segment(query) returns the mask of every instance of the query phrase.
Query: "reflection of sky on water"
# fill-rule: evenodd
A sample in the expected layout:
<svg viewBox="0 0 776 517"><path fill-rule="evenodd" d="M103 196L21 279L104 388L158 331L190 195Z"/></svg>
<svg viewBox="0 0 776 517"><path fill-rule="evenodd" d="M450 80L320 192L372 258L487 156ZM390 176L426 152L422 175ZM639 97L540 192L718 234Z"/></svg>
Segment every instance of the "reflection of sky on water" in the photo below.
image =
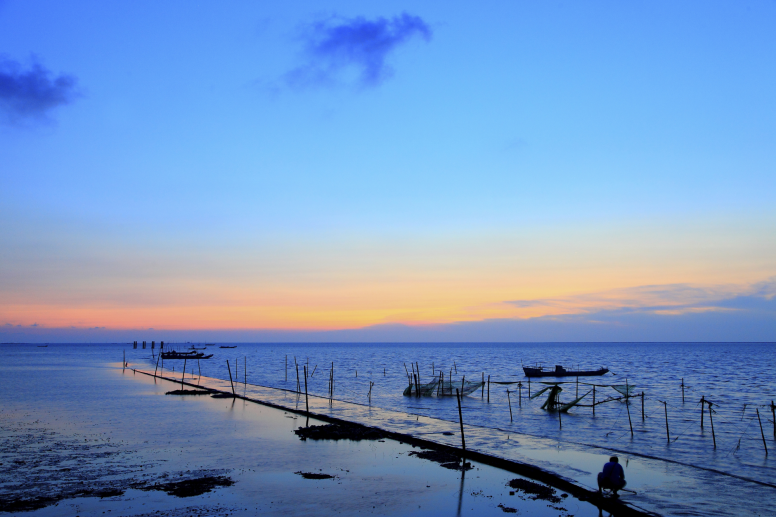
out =
<svg viewBox="0 0 776 517"><path fill-rule="evenodd" d="M306 418L242 400L163 396L176 385L127 370L104 368L106 355L99 351L85 358L85 348L57 348L56 352L4 347L0 373L0 392L5 396L0 418L0 443L16 430L31 431L23 460L30 463L39 461L33 449L52 449L61 454L75 443L77 462L71 473L51 472L49 477L59 484L61 476L76 476L76 482L107 475L113 479L132 475L145 480L168 474L175 480L180 474L216 470L233 478L236 484L199 497L178 499L157 491L147 492L130 489L123 496L110 498L78 497L26 514L32 517L113 515L150 515L177 510L180 516L184 507L213 505L226 511L191 511L185 515L281 515L364 514L381 509L380 514L418 516L455 515L460 505L462 514L501 515L500 502L536 516L558 516L544 501L522 501L510 496L506 483L516 475L477 463L464 482L459 472L445 469L433 462L407 456L413 447L395 442L301 441L291 431L304 423ZM589 517L599 514L593 506L568 497L563 504L570 514ZM325 472L336 476L334 480L310 481L294 472ZM10 481L0 471L0 497ZM35 480L42 476L37 464L29 467ZM105 450L119 453L115 456L104 456ZM87 447L94 449L92 456L83 450ZM119 467L124 475L112 475ZM323 423L311 418L310 424Z"/></svg>
<svg viewBox="0 0 776 517"><path fill-rule="evenodd" d="M288 351L290 360L309 357L311 367L319 366L309 383L310 393L325 393L328 371L322 365L335 358L335 397L365 404L369 381L375 382L372 407L335 401L330 408L327 402L311 396L311 410L402 432L409 432L458 446L457 408L453 399L424 398L420 400L400 396L406 380L401 362L417 358L422 371L432 362L455 361L460 373L476 380L483 364L493 379L516 378L521 356L528 363L543 355L565 365L607 366L620 375L602 380L611 382L628 374L629 382L646 389L646 422L641 421L640 400L630 405L635 437L631 440L623 403L599 405L593 418L589 408L576 409L563 417L563 429L559 431L557 417L537 409L541 400L513 402L514 423L510 424L504 386L492 387L490 405L476 393L464 399L464 414L469 448L542 466L593 487L595 475L610 452L573 443L585 443L623 451L628 450L730 472L772 483L772 460L765 459L758 427L752 427L748 408L741 421L741 408L745 402L759 401L774 392L772 377L767 376L773 353L768 345L597 345L590 346L542 345L517 347L365 346L240 345L237 349L225 350L209 347L215 358L200 362L203 372L227 380L214 382L226 389L229 384L225 358L240 369L232 374L242 379L247 361L249 382L292 388L296 384L294 368L290 368L288 384L283 379L283 358ZM631 487L639 486L637 500L662 513L684 511L691 507L702 513L740 513L743 509L730 510L731 502L747 500L753 509L770 514L773 489L694 468L621 453ZM43 352L55 372L58 356L76 358L87 350L97 359L120 361L122 347L53 347L27 351L30 362ZM708 414L703 434L699 430L700 416L697 400L701 394L721 405L714 419L718 445L716 453L712 450ZM302 409L305 401L292 393L247 386L259 398ZM666 448L663 408L655 401L668 399L671 435L681 437ZM126 354L131 364L151 365L150 349L133 351L130 345ZM681 391L677 388L682 376L689 387L685 413L681 413ZM730 443L739 437L742 425L749 425L737 454L730 451ZM763 358L755 364L748 364L750 357ZM740 378L739 371L748 371L746 378ZM765 425L770 425L766 415L761 412ZM600 436L614 430L607 440ZM179 373L183 362L175 361ZM165 374L173 363L166 362Z"/></svg>

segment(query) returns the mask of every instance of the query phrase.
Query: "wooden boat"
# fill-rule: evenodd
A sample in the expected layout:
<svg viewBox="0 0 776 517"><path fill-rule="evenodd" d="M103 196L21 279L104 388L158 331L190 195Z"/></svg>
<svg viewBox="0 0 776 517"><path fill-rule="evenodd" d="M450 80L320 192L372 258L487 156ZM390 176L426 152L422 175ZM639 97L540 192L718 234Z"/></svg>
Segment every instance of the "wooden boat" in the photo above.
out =
<svg viewBox="0 0 776 517"><path fill-rule="evenodd" d="M208 359L213 357L213 354L205 355L204 353L192 351L187 352L170 351L166 352L161 352L161 357L166 360L175 359Z"/></svg>
<svg viewBox="0 0 776 517"><path fill-rule="evenodd" d="M232 349L237 347L235 346L219 346L219 348L226 349Z"/></svg>
<svg viewBox="0 0 776 517"><path fill-rule="evenodd" d="M540 366L536 367L532 367L522 366L526 377L559 377L574 376L578 377L583 376L600 376L609 372L609 370L603 367L596 370L581 370L577 371L573 370L567 370L563 367L557 364L554 369L546 368L546 369Z"/></svg>

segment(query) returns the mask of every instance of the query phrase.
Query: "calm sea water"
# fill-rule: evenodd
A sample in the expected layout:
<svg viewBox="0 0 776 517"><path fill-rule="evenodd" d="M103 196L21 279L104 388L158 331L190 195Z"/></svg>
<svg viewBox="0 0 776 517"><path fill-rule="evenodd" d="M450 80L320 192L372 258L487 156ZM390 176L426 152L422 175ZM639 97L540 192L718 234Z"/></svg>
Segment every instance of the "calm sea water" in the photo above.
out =
<svg viewBox="0 0 776 517"><path fill-rule="evenodd" d="M227 359L234 377L252 384L296 390L296 370L293 363L309 365L308 390L314 394L327 394L329 370L334 362L335 398L368 405L367 395L373 382L371 405L454 421L458 419L455 397L425 397L418 399L401 395L408 382L404 364L417 363L426 383L441 371L458 382L463 376L475 382L490 376L491 381L524 381L522 401L517 398L517 386L490 385L490 399L479 390L464 399L463 412L466 424L496 428L671 460L698 467L722 471L769 483L776 482L776 445L770 402L776 398L776 343L680 343L436 344L239 344L233 349L222 349L210 344L206 352L215 354L212 359L186 363L188 372L200 368L203 375L228 379ZM598 405L594 416L590 407L575 407L562 416L562 429L557 415L540 409L544 396L529 401L521 365L538 363L592 369L604 366L613 372L602 377L581 378L583 383L635 385L635 393L644 392L643 417L641 398L633 398L628 406L621 400ZM153 368L156 362L149 345L145 350L127 345L51 345L44 350L26 344L30 362L45 359L55 365L58 357L77 355L119 363L124 352L130 364ZM575 399L577 387L573 380L563 386L562 401ZM713 434L708 409L701 415L701 396L713 402ZM597 387L596 401L619 394L610 388ZM183 361L165 361L164 368L180 371ZM506 389L511 390L512 420L509 411ZM544 386L532 380L532 393ZM591 388L580 383L580 396ZM682 378L686 386L684 402L681 388ZM766 455L762 435L772 455ZM667 409L670 441L666 438ZM176 344L177 349L185 349L189 344ZM592 393L581 402L590 403Z"/></svg>

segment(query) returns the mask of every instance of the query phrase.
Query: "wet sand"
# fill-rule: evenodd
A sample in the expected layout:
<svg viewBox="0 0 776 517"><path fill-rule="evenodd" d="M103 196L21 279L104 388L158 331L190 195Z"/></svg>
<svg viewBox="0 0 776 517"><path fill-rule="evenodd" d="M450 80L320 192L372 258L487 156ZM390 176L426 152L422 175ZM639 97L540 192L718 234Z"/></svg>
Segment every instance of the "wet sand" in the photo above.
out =
<svg viewBox="0 0 776 517"><path fill-rule="evenodd" d="M373 514L378 515L500 515L507 513L542 516L599 515L597 507L551 487L544 497L508 486L519 475L471 460L470 470L450 468L450 458L439 458L407 443L384 438L357 441L302 439L293 432L309 422L297 414L234 398L164 395L181 385L114 367L54 368L32 374L28 366L3 370L14 380L17 397L10 397L0 411L0 498L8 514L36 516L67 515L285 515ZM310 418L309 425L326 425L324 421ZM9 397L8 383L3 383L4 396Z"/></svg>

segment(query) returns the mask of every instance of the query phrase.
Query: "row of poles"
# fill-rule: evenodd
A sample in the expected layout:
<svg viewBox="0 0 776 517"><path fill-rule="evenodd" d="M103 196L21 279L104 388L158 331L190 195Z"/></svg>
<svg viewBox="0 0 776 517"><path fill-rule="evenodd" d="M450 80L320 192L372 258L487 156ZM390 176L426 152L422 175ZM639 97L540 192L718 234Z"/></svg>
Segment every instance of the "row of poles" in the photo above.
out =
<svg viewBox="0 0 776 517"><path fill-rule="evenodd" d="M641 417L645 421L645 392L631 396L627 378L625 396L596 402L596 385L592 386L592 410L595 415L595 406L608 402L625 399L631 437L634 435L629 398L641 398ZM412 374L404 363L410 389L410 395L414 384L414 396L421 397L421 378L419 363L411 363ZM704 429L705 414L707 406L712 434L713 447L717 447L713 418L713 406L718 405L702 396L699 402L701 406L701 429ZM306 412L309 418L308 373L311 378L317 370L317 364L310 374L309 363L302 365ZM465 384L465 376L462 376L461 389L455 387L463 449L465 449L461 401L463 388ZM334 363L332 362L329 370L328 387L328 397L331 405L334 394ZM487 402L490 403L490 375L487 376L487 382L483 371L482 378L481 398L487 397ZM437 371L432 362L432 374L438 378L437 395L444 385L445 372L441 370ZM668 401L658 400L664 406L665 426L667 440L670 444L670 430L668 416ZM764 450L767 457L768 450L759 409L755 407ZM302 392L302 379L300 379L299 364L294 356L294 362L296 373L296 391L300 396ZM768 408L772 411L774 440L776 440L776 405L772 400ZM510 419L513 423L513 413L511 403L511 395L514 391L506 390ZM229 361L226 361L233 394L235 394L234 382ZM522 406L522 382L517 382L519 406ZM686 401L685 392L686 386L682 377L680 386L682 394L682 402ZM247 357L244 357L244 370L243 381L247 386ZM375 383L369 380L368 400L371 405L371 396ZM455 362L448 375L452 386L452 378L453 372L457 373L457 366ZM286 354L285 371L285 379L288 380L288 357ZM182 390L186 369L186 358L184 364L181 381ZM531 381L529 377L527 384L528 397L531 398ZM558 411L559 425L562 429L562 411ZM579 379L576 378L576 396L579 396ZM124 352L123 367L127 368L126 352ZM160 356L158 355L156 365L158 369ZM201 367L199 373L201 377Z"/></svg>

